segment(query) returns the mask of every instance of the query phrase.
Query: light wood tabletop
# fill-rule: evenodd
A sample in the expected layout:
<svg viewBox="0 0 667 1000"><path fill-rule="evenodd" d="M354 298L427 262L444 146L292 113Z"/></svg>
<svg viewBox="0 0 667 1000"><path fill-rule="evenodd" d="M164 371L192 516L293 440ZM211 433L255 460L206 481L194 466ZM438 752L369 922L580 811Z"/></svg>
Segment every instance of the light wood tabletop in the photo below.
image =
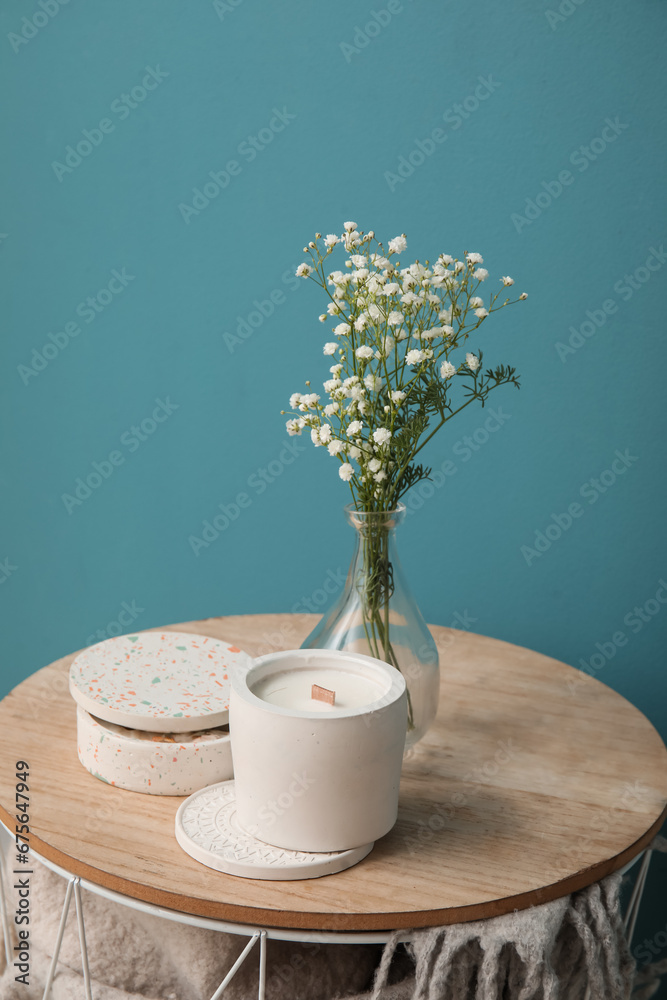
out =
<svg viewBox="0 0 667 1000"><path fill-rule="evenodd" d="M174 816L183 798L135 793L107 785L87 772L77 760L76 707L68 692L69 656L39 671L15 688L0 704L0 820L14 832L15 761L29 762L32 847L45 858L95 884L174 910L246 924L297 929L362 931L429 926L489 917L562 896L622 867L649 843L667 815L667 748L644 715L616 692L571 667L530 650L474 634L433 626L441 660L441 701L436 723L404 762L398 823L362 863L345 872L307 881L270 882L233 877L209 870L186 855L174 840ZM169 627L226 639L254 655L299 646L317 619L312 615L259 615L208 619Z"/></svg>

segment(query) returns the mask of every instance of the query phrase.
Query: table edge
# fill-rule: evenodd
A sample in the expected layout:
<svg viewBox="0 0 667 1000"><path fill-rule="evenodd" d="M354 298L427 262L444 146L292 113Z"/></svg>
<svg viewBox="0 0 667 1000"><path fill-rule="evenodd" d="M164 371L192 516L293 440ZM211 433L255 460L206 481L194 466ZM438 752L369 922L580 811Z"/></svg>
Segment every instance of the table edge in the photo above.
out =
<svg viewBox="0 0 667 1000"><path fill-rule="evenodd" d="M375 931L413 929L486 919L548 902L584 888L622 868L649 846L667 818L667 805L661 815L642 837L614 857L584 869L564 879L538 889L477 904L422 911L397 911L390 913L326 913L311 911L271 910L195 898L157 889L116 876L79 861L30 834L30 845L43 857L69 872L105 889L157 906L187 914L234 923L293 930L332 931ZM11 834L14 823L8 813L0 805L0 821ZM337 875L323 876L332 879Z"/></svg>

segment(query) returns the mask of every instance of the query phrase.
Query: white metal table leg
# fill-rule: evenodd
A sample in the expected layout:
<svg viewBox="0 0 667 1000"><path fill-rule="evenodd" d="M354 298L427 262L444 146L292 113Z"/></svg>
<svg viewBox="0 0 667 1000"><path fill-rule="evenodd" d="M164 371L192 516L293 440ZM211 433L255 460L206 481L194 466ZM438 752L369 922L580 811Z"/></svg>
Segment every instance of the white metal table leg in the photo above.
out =
<svg viewBox="0 0 667 1000"><path fill-rule="evenodd" d="M240 967L245 961L248 955L261 936L261 932L258 931L251 937L246 946L211 998L211 1000L219 1000L225 988L231 981Z"/></svg>
<svg viewBox="0 0 667 1000"><path fill-rule="evenodd" d="M80 947L82 963L86 1000L93 1000L91 988L88 958L81 893L80 881L77 877L74 881L74 892Z"/></svg>
<svg viewBox="0 0 667 1000"><path fill-rule="evenodd" d="M258 1000L265 1000L266 978L266 942L267 938L266 931L261 931L260 936L260 946L259 975Z"/></svg>
<svg viewBox="0 0 667 1000"><path fill-rule="evenodd" d="M48 1000L60 953L67 917L69 910L74 882L75 878L70 878L68 882L58 933L43 996L43 1000Z"/></svg>
<svg viewBox="0 0 667 1000"><path fill-rule="evenodd" d="M624 925L629 948L631 946L640 907L647 878L648 870L652 855L652 849L647 849L643 858L624 920Z"/></svg>
<svg viewBox="0 0 667 1000"><path fill-rule="evenodd" d="M11 968L13 956L12 953L12 941L8 916L4 883L5 879L5 862L4 853L0 849L0 917L2 921L3 938L7 967Z"/></svg>

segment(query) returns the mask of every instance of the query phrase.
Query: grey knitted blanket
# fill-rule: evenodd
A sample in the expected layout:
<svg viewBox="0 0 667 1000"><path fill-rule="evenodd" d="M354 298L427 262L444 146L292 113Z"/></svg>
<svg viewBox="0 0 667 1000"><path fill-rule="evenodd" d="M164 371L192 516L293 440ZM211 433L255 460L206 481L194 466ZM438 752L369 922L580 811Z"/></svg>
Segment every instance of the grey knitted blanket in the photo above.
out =
<svg viewBox="0 0 667 1000"><path fill-rule="evenodd" d="M414 932L408 945L398 943L405 934L397 934L386 947L268 942L267 1000L338 1000L343 997L358 1000L589 1000L628 1000L632 994L634 966L624 936L619 907L620 876L614 875L569 897L493 919ZM185 926L123 907L84 891L83 898L94 1000L209 1000L246 943L245 938ZM65 892L65 881L35 863L30 986L15 983L13 970L6 968L0 978L0 1000L41 1000ZM75 916L72 905L52 995L54 1000L85 1000ZM225 1000L244 1000L257 996L258 955L252 953L224 993ZM658 980L647 977L635 996L644 1000L653 994Z"/></svg>

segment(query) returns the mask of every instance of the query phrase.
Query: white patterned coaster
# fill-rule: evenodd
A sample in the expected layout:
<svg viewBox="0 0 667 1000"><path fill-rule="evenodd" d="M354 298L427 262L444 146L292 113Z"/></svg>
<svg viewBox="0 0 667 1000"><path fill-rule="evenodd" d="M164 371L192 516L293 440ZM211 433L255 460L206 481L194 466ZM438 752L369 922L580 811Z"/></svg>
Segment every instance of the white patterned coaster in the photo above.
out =
<svg viewBox="0 0 667 1000"><path fill-rule="evenodd" d="M183 850L200 863L223 873L262 880L298 880L318 877L339 872L353 866L369 854L375 844L335 853L309 853L286 850L268 845L244 831L237 822L234 781L228 780L208 787L196 792L181 804L176 815L175 826L176 839Z"/></svg>
<svg viewBox="0 0 667 1000"><path fill-rule="evenodd" d="M154 631L115 637L87 648L75 658L70 669L70 692L77 703L96 718L132 729L164 733L190 732L225 725L228 721L230 691L229 670L247 670L252 664L251 658L231 643L210 637L187 633Z"/></svg>

